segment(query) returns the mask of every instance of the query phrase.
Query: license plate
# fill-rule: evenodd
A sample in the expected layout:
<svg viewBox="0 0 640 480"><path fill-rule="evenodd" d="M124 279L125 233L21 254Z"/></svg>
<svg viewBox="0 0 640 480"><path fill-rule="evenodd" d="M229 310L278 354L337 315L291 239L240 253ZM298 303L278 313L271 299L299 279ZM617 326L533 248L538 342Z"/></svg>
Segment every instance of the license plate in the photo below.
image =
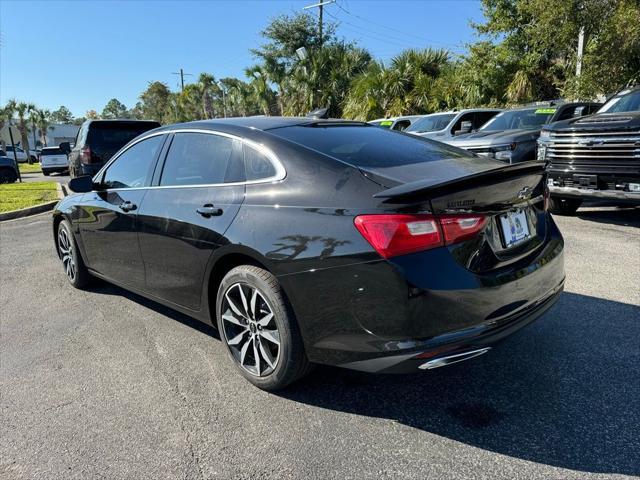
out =
<svg viewBox="0 0 640 480"><path fill-rule="evenodd" d="M505 246L508 248L527 240L530 236L526 213L524 210L519 209L515 211L509 212L500 216L500 218Z"/></svg>

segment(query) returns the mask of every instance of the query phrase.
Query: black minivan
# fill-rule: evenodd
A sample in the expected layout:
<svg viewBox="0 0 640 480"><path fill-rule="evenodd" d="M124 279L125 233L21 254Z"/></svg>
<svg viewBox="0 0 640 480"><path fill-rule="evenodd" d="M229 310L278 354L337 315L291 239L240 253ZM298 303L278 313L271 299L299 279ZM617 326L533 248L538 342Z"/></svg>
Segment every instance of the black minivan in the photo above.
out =
<svg viewBox="0 0 640 480"><path fill-rule="evenodd" d="M87 120L82 124L75 141L75 145L69 154L69 170L72 178L84 175L92 176L119 150L130 141L139 135L160 126L159 122L153 121L131 120Z"/></svg>

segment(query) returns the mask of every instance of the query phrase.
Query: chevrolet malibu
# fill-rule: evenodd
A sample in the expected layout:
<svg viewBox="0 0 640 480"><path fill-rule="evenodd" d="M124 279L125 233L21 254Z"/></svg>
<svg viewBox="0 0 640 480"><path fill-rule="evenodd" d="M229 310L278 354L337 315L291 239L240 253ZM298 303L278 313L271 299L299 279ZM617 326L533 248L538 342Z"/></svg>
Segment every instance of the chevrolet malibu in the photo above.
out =
<svg viewBox="0 0 640 480"><path fill-rule="evenodd" d="M77 177L68 184L74 193L60 202L52 214L55 246L70 284L81 289L95 276L217 327L227 354L241 375L264 390L283 388L309 372L314 364L327 364L365 371L390 373L429 370L487 353L492 344L535 320L557 300L564 283L563 239L547 209L548 193L543 164L534 162L509 165L436 142L355 122L307 118L258 117L197 122L168 126L146 132L121 149L94 177Z"/></svg>

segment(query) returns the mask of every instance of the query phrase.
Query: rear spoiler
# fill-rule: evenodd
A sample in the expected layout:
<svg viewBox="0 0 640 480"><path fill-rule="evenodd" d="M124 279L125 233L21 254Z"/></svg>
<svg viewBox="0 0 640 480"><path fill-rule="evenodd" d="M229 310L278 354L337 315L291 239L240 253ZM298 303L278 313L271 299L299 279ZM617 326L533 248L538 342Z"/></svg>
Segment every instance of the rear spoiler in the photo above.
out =
<svg viewBox="0 0 640 480"><path fill-rule="evenodd" d="M545 163L537 161L530 161L507 165L466 176L438 182L428 178L404 184L384 190L375 194L374 198L398 201L405 201L419 198L426 194L435 195L457 191L474 186L480 186L489 183L497 183L511 178L533 174L542 174L545 170Z"/></svg>

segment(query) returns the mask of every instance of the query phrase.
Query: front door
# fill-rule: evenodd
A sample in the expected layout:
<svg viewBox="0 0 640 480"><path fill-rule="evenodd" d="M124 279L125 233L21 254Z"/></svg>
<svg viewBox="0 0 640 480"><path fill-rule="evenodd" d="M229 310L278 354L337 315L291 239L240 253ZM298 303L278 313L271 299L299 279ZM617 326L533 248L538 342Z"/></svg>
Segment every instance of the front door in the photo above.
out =
<svg viewBox="0 0 640 480"><path fill-rule="evenodd" d="M244 197L244 170L241 141L225 136L212 133L183 132L174 134L158 181L159 185L149 189L138 215L141 253L145 268L147 291L161 298L193 310L200 309L205 273L208 261L215 249L226 243L224 234L238 212Z"/></svg>
<svg viewBox="0 0 640 480"><path fill-rule="evenodd" d="M137 216L146 195L155 164L164 139L163 135L157 135L136 143L121 154L117 158L97 180L100 186L99 190L87 194L77 221L89 268L114 281L144 289L144 268L141 260L137 230Z"/></svg>

